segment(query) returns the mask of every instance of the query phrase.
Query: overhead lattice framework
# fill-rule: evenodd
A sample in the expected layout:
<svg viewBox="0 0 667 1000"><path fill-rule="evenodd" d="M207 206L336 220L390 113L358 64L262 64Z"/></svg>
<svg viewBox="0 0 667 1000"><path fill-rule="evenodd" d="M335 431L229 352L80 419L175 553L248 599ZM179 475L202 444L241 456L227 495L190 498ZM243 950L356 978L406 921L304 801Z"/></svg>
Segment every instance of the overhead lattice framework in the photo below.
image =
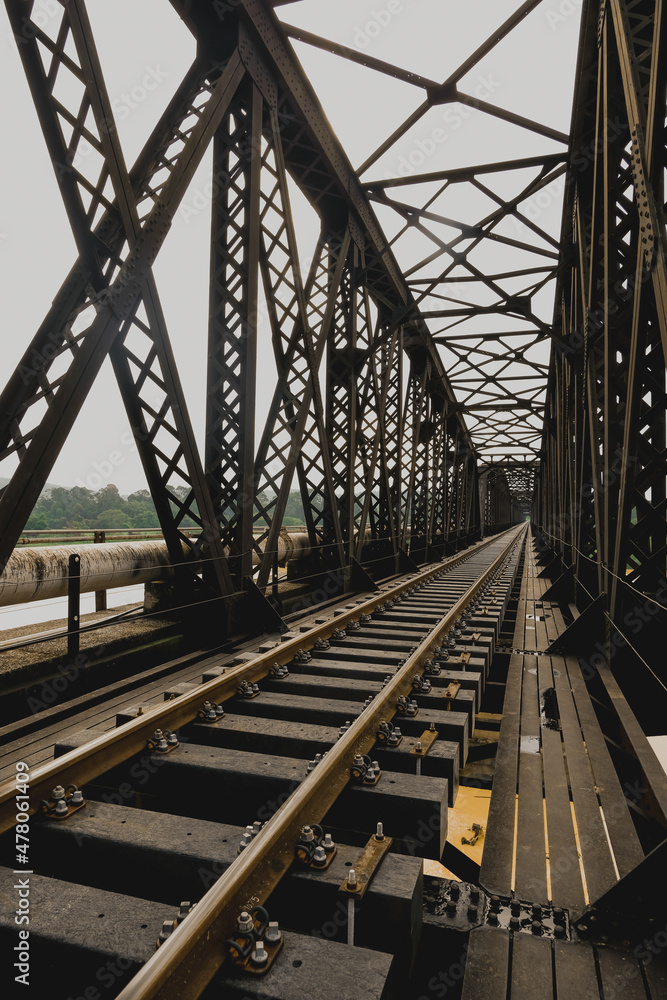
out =
<svg viewBox="0 0 667 1000"><path fill-rule="evenodd" d="M472 540L480 531L479 472L476 449L413 289L405 280L358 179L328 125L267 0L245 0L222 12L211 2L173 4L198 41L198 54L131 169L127 169L84 0L67 0L43 27L30 2L5 1L80 256L0 398L0 457L12 475L0 498L1 559L7 559L106 358L110 358L173 562L182 563L184 550L203 561L211 592L231 596L253 572L261 588L269 582L290 489L299 484L311 547L324 567L349 566L371 546L398 561L405 549L420 560ZM204 153L212 143L216 187L212 216L208 348L206 441L199 452L151 268ZM303 273L291 202L294 182L318 214L322 231ZM272 350L277 378L263 428L256 425L257 353ZM259 299L265 301L270 333L268 342L259 342ZM194 543L181 528L186 516L201 528ZM90 147L87 157L76 156L82 143ZM506 491L506 477L491 480Z"/></svg>
<svg viewBox="0 0 667 1000"><path fill-rule="evenodd" d="M513 499L525 498L524 476L532 476L529 491L532 495L540 447L549 356L553 299L559 264L559 235L541 219L545 206L561 205L569 136L548 122L503 106L491 74L477 84L471 73L488 65L488 57L540 7L539 0L524 3L443 80L429 78L293 25L285 25L289 35L299 42L322 49L383 75L422 95L415 108L359 167L359 174L403 268L409 286L438 345L453 388L481 460L502 470L518 462L523 474ZM449 140L470 114L507 126L504 149L517 145L535 154L497 161L487 148L477 163L429 171L423 165ZM385 169L394 150L398 158L393 173Z"/></svg>

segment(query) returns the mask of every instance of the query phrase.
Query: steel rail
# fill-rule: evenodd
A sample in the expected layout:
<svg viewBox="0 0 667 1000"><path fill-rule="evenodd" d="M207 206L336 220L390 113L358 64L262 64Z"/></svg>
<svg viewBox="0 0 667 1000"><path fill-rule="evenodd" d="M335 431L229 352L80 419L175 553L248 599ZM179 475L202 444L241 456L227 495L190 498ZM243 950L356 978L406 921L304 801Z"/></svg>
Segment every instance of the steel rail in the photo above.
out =
<svg viewBox="0 0 667 1000"><path fill-rule="evenodd" d="M414 675L451 625L467 605L504 564L515 547L526 536L525 527L509 529L511 536L501 552L425 638L390 681L266 824L258 835L202 898L184 921L119 994L116 1000L196 1000L217 972L225 958L223 943L234 931L238 913L250 907L252 900L263 904L293 862L295 845L303 825L320 822L348 783L355 754L366 754L375 743L379 724L395 717L397 698L410 694ZM440 575L446 567L440 566L434 571L420 574L417 581ZM336 618L336 628L359 613L358 607L348 615ZM399 590L415 586L413 579Z"/></svg>
<svg viewBox="0 0 667 1000"><path fill-rule="evenodd" d="M460 553L428 568L360 603L306 634L302 633L245 663L228 669L223 675L203 684L196 689L161 705L137 718L36 769L30 774L30 815L35 813L56 784L81 786L136 754L145 751L147 743L157 728L176 730L195 719L204 701L222 702L233 697L242 681L257 683L267 676L273 663L287 664L299 649L311 649L317 639L330 637L333 631L364 614L370 614L380 605L446 569L457 565L502 537L506 532L491 537ZM9 779L0 785L0 834L16 825L15 784Z"/></svg>

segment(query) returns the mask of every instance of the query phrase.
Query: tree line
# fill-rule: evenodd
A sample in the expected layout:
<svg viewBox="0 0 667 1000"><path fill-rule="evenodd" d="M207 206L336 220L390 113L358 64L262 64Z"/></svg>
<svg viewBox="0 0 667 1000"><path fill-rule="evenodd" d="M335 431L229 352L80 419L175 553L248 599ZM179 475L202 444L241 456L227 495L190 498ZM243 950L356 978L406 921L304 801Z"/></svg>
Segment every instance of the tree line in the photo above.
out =
<svg viewBox="0 0 667 1000"><path fill-rule="evenodd" d="M114 484L110 484L96 491L80 486L69 488L53 486L45 490L39 498L26 524L26 529L140 529L159 528L160 524L150 492L145 488L123 497ZM284 526L297 526L305 524L300 492L290 493L283 522ZM188 487L175 487L173 492L183 501L189 493ZM190 518L185 518L182 523L184 528L197 526Z"/></svg>

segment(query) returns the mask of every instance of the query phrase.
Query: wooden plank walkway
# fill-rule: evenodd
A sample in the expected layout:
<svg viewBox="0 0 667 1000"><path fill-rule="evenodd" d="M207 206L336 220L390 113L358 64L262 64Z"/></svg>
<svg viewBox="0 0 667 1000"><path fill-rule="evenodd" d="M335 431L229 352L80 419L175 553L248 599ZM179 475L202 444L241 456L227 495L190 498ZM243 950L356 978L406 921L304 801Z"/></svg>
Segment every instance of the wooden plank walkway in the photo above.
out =
<svg viewBox="0 0 667 1000"><path fill-rule="evenodd" d="M480 881L488 893L565 908L574 918L641 862L644 856L622 787L607 748L577 658L546 654L548 647L566 628L559 606L542 597L550 583L541 577L531 537L527 541L513 646L508 673ZM623 979L623 995L630 1000L656 1000L648 984L653 977L664 983L663 970L646 966L634 954L624 955L586 943L570 943L485 927L472 932L461 1000L527 1000L538 997L572 1000L615 996Z"/></svg>
<svg viewBox="0 0 667 1000"><path fill-rule="evenodd" d="M602 1000L617 1000L664 1000L667 995L667 966L661 954L654 958L644 950L640 956L585 942L562 942L533 937L524 933L512 933L479 926L470 935L462 1000Z"/></svg>
<svg viewBox="0 0 667 1000"><path fill-rule="evenodd" d="M525 651L511 655L480 883L490 892L563 907L579 915L588 902L596 899L644 858L621 784L610 757L576 657L541 655L565 627L557 607L542 597L546 588L530 540L527 545L513 648Z"/></svg>

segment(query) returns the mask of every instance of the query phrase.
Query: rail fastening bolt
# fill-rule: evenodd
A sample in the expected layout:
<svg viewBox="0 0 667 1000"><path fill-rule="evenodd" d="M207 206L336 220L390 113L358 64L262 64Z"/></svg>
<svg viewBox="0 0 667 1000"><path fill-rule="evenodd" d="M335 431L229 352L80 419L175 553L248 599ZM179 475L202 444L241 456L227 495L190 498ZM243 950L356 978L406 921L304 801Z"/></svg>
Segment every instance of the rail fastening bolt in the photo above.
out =
<svg viewBox="0 0 667 1000"><path fill-rule="evenodd" d="M270 921L264 937L265 942L271 945L275 945L279 943L282 938L282 934L280 930L278 921Z"/></svg>
<svg viewBox="0 0 667 1000"><path fill-rule="evenodd" d="M251 955L251 961L252 965L259 968L265 966L268 961L268 953L262 941L258 941L256 946Z"/></svg>
<svg viewBox="0 0 667 1000"><path fill-rule="evenodd" d="M162 942L166 941L173 931L175 926L174 920L164 920L162 927L158 937L158 942Z"/></svg>
<svg viewBox="0 0 667 1000"><path fill-rule="evenodd" d="M315 850L312 860L313 864L319 866L325 865L327 861L327 857L325 849L322 845L318 845Z"/></svg>

